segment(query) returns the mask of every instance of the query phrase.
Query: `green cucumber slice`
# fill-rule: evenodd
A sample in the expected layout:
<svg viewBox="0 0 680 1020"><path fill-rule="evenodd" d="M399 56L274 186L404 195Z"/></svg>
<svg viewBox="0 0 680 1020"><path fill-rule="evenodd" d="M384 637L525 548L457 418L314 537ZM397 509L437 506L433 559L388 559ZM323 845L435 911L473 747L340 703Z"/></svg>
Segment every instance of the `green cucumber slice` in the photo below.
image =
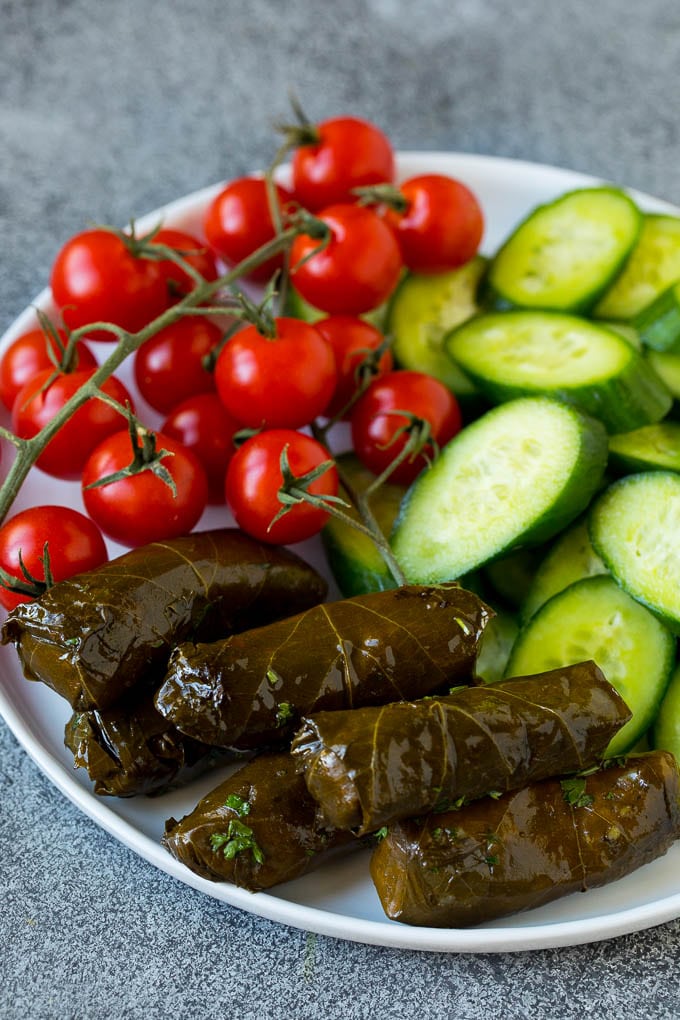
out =
<svg viewBox="0 0 680 1020"><path fill-rule="evenodd" d="M617 472L627 474L651 470L668 470L680 472L680 423L668 421L651 425L629 432L611 436L609 442L609 466Z"/></svg>
<svg viewBox="0 0 680 1020"><path fill-rule="evenodd" d="M638 352L617 333L600 325L575 316L555 312L512 311L481 315L463 324L451 333L446 341L448 353L489 399L497 403L520 396L541 393L566 401L599 418L610 432L626 431L662 419L670 410L672 399L665 386Z"/></svg>
<svg viewBox="0 0 680 1020"><path fill-rule="evenodd" d="M658 352L651 349L645 352L645 359L653 370L657 374L671 394L676 400L680 400L680 355L666 352Z"/></svg>
<svg viewBox="0 0 680 1020"><path fill-rule="evenodd" d="M372 591L378 591L395 588L397 584L374 543L371 539L336 518L330 518L321 534L323 544L330 569L343 596L350 597ZM407 487L384 483L377 491L371 502L371 508L383 533L389 536ZM345 477L356 491L363 492L376 477L358 459L354 454L346 453L336 458L341 477ZM352 508L347 508L346 512L357 519L359 514Z"/></svg>
<svg viewBox="0 0 680 1020"><path fill-rule="evenodd" d="M674 282L680 279L680 217L661 214L648 214L643 217L642 226L638 239L622 272L609 289L602 297L593 311L597 318L629 320L638 314Z"/></svg>
<svg viewBox="0 0 680 1020"><path fill-rule="evenodd" d="M475 297L487 260L478 255L465 265L450 272L432 275L407 274L398 286L391 300L387 315L387 332L393 336L393 353L397 362L401 367L425 372L440 380L457 395L465 397L473 394L474 388L470 381L450 359L444 349L444 338L450 330L479 311Z"/></svg>
<svg viewBox="0 0 680 1020"><path fill-rule="evenodd" d="M518 610L523 603L532 585L536 571L545 554L545 547L516 549L507 555L493 561L484 568L484 574L497 595L509 606Z"/></svg>
<svg viewBox="0 0 680 1020"><path fill-rule="evenodd" d="M435 464L418 477L407 493L393 532L392 547L409 581L427 583L455 579L520 545L537 544L553 536L584 510L601 481L607 460L607 436L601 424L567 405L543 396L512 401L492 410L462 431L444 448Z"/></svg>
<svg viewBox="0 0 680 1020"><path fill-rule="evenodd" d="M629 750L645 732L653 721L669 681L675 658L675 640L669 630L651 613L628 595L608 575L580 580L549 600L520 632L511 654L505 675L528 675L589 659L594 660L631 709L632 718L610 742L607 753L613 756Z"/></svg>
<svg viewBox="0 0 680 1020"><path fill-rule="evenodd" d="M484 304L493 308L519 307L584 312L591 308L617 275L636 242L641 223L641 215L634 202L622 191L613 187L598 187L567 192L554 201L534 209L506 241L491 263L483 288Z"/></svg>
<svg viewBox="0 0 680 1020"><path fill-rule="evenodd" d="M666 471L652 471L627 476L612 484L594 503L589 516L590 537L595 549L618 582L631 596L654 612L667 626L680 634L680 482L680 474Z"/></svg>
<svg viewBox="0 0 680 1020"><path fill-rule="evenodd" d="M583 518L572 525L557 539L537 569L531 586L521 609L521 621L526 622L551 598L577 581L588 577L607 573L607 569L593 548L589 537L587 519Z"/></svg>
<svg viewBox="0 0 680 1020"><path fill-rule="evenodd" d="M502 610L496 610L496 615L492 617L485 628L480 644L480 648L475 668L475 674L487 683L495 683L504 677L507 664L513 645L518 633L519 627L514 615Z"/></svg>
<svg viewBox="0 0 680 1020"><path fill-rule="evenodd" d="M669 751L673 753L680 765L680 666L678 666L673 673L650 733L650 743L652 748Z"/></svg>
<svg viewBox="0 0 680 1020"><path fill-rule="evenodd" d="M643 344L648 347L660 352L680 353L680 281L671 286L636 316L633 322Z"/></svg>

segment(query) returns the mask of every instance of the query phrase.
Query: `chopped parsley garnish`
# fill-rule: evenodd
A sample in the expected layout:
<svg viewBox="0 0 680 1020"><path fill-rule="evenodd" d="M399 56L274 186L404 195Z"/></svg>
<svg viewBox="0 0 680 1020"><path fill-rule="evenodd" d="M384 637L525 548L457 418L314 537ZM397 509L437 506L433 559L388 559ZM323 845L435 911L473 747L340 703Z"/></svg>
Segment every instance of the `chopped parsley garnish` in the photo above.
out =
<svg viewBox="0 0 680 1020"><path fill-rule="evenodd" d="M234 858L237 854L250 850L256 863L263 864L265 859L264 853L255 840L253 830L237 819L231 819L226 833L213 833L210 838L211 847L215 852L222 850L225 859L229 860Z"/></svg>
<svg viewBox="0 0 680 1020"><path fill-rule="evenodd" d="M294 718L294 710L290 703L286 702L281 702L278 707L276 715L276 723L278 727L282 727Z"/></svg>
<svg viewBox="0 0 680 1020"><path fill-rule="evenodd" d="M242 817L250 813L250 803L236 794L230 794L225 801L225 806L235 811L238 815Z"/></svg>
<svg viewBox="0 0 680 1020"><path fill-rule="evenodd" d="M276 686L280 682L281 678L280 674L275 670L271 667L269 667L266 672L266 676L268 681L271 686Z"/></svg>
<svg viewBox="0 0 680 1020"><path fill-rule="evenodd" d="M380 842L387 836L388 832L388 826L384 826L378 830L374 834L374 838L376 842Z"/></svg>
<svg viewBox="0 0 680 1020"><path fill-rule="evenodd" d="M566 803L575 808L585 807L593 803L595 797L585 792L586 780L584 776L576 776L571 778L562 780L560 784L562 789L563 797Z"/></svg>

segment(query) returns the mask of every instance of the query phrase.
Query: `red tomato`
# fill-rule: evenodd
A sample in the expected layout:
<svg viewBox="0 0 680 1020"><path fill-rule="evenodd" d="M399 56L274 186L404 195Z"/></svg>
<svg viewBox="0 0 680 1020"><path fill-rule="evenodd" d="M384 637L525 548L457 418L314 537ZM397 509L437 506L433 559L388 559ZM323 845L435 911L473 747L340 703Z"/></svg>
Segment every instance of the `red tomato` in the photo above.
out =
<svg viewBox="0 0 680 1020"><path fill-rule="evenodd" d="M153 243L161 244L174 249L208 281L215 281L218 276L218 269L214 258L204 242L185 232L168 228L159 230L153 239ZM165 279L170 301L179 299L194 289L195 284L191 277L171 260L167 259L157 264Z"/></svg>
<svg viewBox="0 0 680 1020"><path fill-rule="evenodd" d="M353 446L358 457L376 475L382 473L406 444L408 436L398 433L409 421L407 416L390 412L401 411L408 412L429 422L432 436L439 446L443 446L460 430L462 422L459 407L453 394L438 380L421 372L401 370L390 373L375 380L358 401L352 413L351 420ZM421 453L414 458L410 457L399 465L389 477L390 482L409 485L427 464L425 455ZM432 445L424 449L432 456Z"/></svg>
<svg viewBox="0 0 680 1020"><path fill-rule="evenodd" d="M228 414L217 394L207 393L189 397L173 409L161 428L162 433L177 441L195 454L206 472L209 488L209 502L214 503L224 503L224 489L227 467L236 450L233 440L233 435L243 427Z"/></svg>
<svg viewBox="0 0 680 1020"><path fill-rule="evenodd" d="M104 229L92 229L73 236L60 250L53 265L50 280L54 299L67 326L72 330L99 321L111 322L130 332L137 332L167 308L168 298L165 278L157 262L133 255L120 237ZM107 331L102 330L92 334L92 339L116 342L115 336Z"/></svg>
<svg viewBox="0 0 680 1020"><path fill-rule="evenodd" d="M47 369L54 370L54 365L48 353L50 348L59 359L60 353L52 337L45 333L40 329L35 329L22 335L12 342L6 350L0 362L0 398L9 411L12 408L18 392L40 372ZM82 341L77 345L71 370L84 370L97 367L97 360L88 346ZM57 330L64 346L67 342L67 334L62 330Z"/></svg>
<svg viewBox="0 0 680 1020"><path fill-rule="evenodd" d="M398 281L402 264L400 251L393 232L376 212L367 207L348 205L334 205L320 212L317 216L330 227L331 237L326 247L309 258L311 252L319 246L319 241L306 235L300 235L294 240L291 250L291 264L294 284L304 299L315 307L332 314L343 313L358 315L376 307L386 300Z"/></svg>
<svg viewBox="0 0 680 1020"><path fill-rule="evenodd" d="M54 582L99 567L108 557L104 541L96 525L88 518L75 510L61 506L45 505L24 510L5 522L0 529L0 568L20 581L25 581L19 558L20 554L27 571L38 581L44 581L45 575L43 558L45 542L48 542L49 564ZM0 603L7 609L12 609L21 602L33 601L33 596L12 592L0 586Z"/></svg>
<svg viewBox="0 0 680 1020"><path fill-rule="evenodd" d="M372 350L378 348L384 339L383 335L372 325L357 317L337 314L315 322L316 328L330 345L335 357L337 376L336 388L324 414L332 418L345 408L358 387L357 371ZM394 361L388 349L382 355L377 365L377 374L383 374L391 370Z"/></svg>
<svg viewBox="0 0 680 1020"><path fill-rule="evenodd" d="M394 176L394 153L391 145L384 133L371 123L355 117L338 117L320 123L315 129L318 140L310 144L302 144L295 153L292 162L292 179L296 198L307 209L315 211L332 204L354 201L353 188L392 181Z"/></svg>
<svg viewBox="0 0 680 1020"><path fill-rule="evenodd" d="M82 474L83 497L86 510L104 533L123 545L137 546L187 534L192 530L202 514L207 502L207 482L204 470L194 455L174 440L156 432L157 451L167 450L169 455L160 461L173 478L177 490L175 495L170 486L148 469L129 477L94 488L88 486L128 466L132 460L132 449L128 431L109 436L93 451L86 464Z"/></svg>
<svg viewBox="0 0 680 1020"><path fill-rule="evenodd" d="M78 479L91 452L104 438L121 429L122 417L115 409L97 398L91 398L62 426L40 455L35 464L47 473L62 479ZM93 369L59 375L46 389L42 390L54 371L48 368L40 373L18 393L12 412L12 429L17 436L28 440L50 422L76 392L94 373ZM115 376L111 376L100 389L124 406L128 403L132 408L132 399L127 389Z"/></svg>
<svg viewBox="0 0 680 1020"><path fill-rule="evenodd" d="M210 247L228 265L236 265L260 247L275 238L275 230L270 211L265 180L258 178L242 178L229 183L211 203L207 211L204 223L204 229ZM250 274L251 279L263 281L268 280L283 264L283 255L266 261ZM285 207L293 198L292 193L277 184L276 189L281 208Z"/></svg>
<svg viewBox="0 0 680 1020"><path fill-rule="evenodd" d="M332 396L336 380L335 359L329 345L312 325L294 318L276 318L275 323L276 335L271 339L261 334L255 326L247 327L234 336L221 351L214 372L219 396L228 412L238 421L249 427L277 427L296 428L306 425L323 412Z"/></svg>
<svg viewBox="0 0 680 1020"><path fill-rule="evenodd" d="M136 383L142 396L158 412L167 413L178 403L190 396L215 390L215 381L213 373L204 367L203 359L210 354L222 338L223 331L216 323L206 317L192 315L180 319L161 330L144 343L136 352L134 358L134 374Z"/></svg>
<svg viewBox="0 0 680 1020"><path fill-rule="evenodd" d="M401 249L404 264L411 270L421 273L438 273L453 269L465 263L476 254L483 234L484 222L482 211L474 194L460 181L441 175L432 174L412 178L402 184L399 190L408 203L406 211L401 214L390 208L385 215L394 230Z"/></svg>
<svg viewBox="0 0 680 1020"><path fill-rule="evenodd" d="M242 445L232 459L227 472L225 491L227 501L239 526L249 534L261 541L278 544L289 544L304 540L319 532L328 518L328 513L307 503L296 504L287 513L272 524L282 505L277 495L283 481L280 466L281 453L286 447L289 464L294 475L301 476L330 459L330 453L319 443L305 434L286 429L273 429L253 436ZM338 479L336 467L332 466L310 485L308 491L317 495L337 495Z"/></svg>

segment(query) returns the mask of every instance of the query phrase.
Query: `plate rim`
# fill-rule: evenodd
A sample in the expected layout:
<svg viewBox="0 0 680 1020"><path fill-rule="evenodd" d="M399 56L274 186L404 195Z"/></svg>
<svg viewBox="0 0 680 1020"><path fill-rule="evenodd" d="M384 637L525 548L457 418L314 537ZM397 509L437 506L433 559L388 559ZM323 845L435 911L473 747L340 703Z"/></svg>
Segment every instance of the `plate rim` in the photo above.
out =
<svg viewBox="0 0 680 1020"><path fill-rule="evenodd" d="M65 766L33 733L30 721L5 688L0 685L0 712L11 732L42 773L82 813L134 853L169 876L206 895L260 917L303 930L358 943L425 952L486 953L531 951L593 943L654 927L680 916L680 892L643 904L584 918L508 927L440 928L404 926L388 919L375 921L283 899L268 892L252 893L232 885L213 883L194 874L126 818L121 817L90 789L77 783ZM403 179L424 163L449 173L452 160L464 174L501 173L505 170L542 174L570 188L614 183L577 170L502 156L435 150L398 151L397 157L398 174ZM210 200L225 184L224 180L179 197L134 220L143 231L164 217L171 218ZM34 308L50 304L51 294L48 286L12 321L0 339L0 349L34 321ZM680 216L680 208L667 201L621 184L617 184L645 207Z"/></svg>

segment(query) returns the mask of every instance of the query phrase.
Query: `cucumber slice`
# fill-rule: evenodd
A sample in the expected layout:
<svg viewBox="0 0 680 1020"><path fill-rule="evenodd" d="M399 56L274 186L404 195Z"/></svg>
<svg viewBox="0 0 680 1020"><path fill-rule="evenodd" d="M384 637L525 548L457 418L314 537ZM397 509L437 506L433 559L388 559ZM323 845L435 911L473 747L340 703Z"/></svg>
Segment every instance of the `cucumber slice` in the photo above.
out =
<svg viewBox="0 0 680 1020"><path fill-rule="evenodd" d="M593 505L589 518L590 537L594 547L614 577L633 598L645 605L673 630L680 633L680 483L680 474L664 471L655 471L626 476L609 487Z"/></svg>
<svg viewBox="0 0 680 1020"><path fill-rule="evenodd" d="M313 306L303 298L293 285L289 284L286 292L285 305L285 314L291 317L301 319L312 324L326 317L327 313ZM374 325L381 333L385 331L386 318L389 301L363 314L359 317Z"/></svg>
<svg viewBox="0 0 680 1020"><path fill-rule="evenodd" d="M455 329L447 338L447 350L455 361L489 399L497 403L523 395L542 393L566 401L599 418L610 432L627 431L662 419L671 408L672 398L659 378L636 350L616 332L575 316L554 312L512 311L481 315Z"/></svg>
<svg viewBox="0 0 680 1020"><path fill-rule="evenodd" d="M668 287L680 278L680 218L662 214L648 214L643 217L642 226L638 239L622 272L596 306L594 313L597 318L627 320L637 315Z"/></svg>
<svg viewBox="0 0 680 1020"><path fill-rule="evenodd" d="M647 350L645 354L645 359L662 381L671 394L676 400L680 400L680 354L676 354Z"/></svg>
<svg viewBox="0 0 680 1020"><path fill-rule="evenodd" d="M634 202L622 191L613 187L599 187L568 192L549 204L540 206L530 213L503 245L490 265L483 289L484 302L488 307L499 308L517 307L585 312L592 307L619 272L635 243L640 229L641 215Z"/></svg>
<svg viewBox="0 0 680 1020"><path fill-rule="evenodd" d="M626 474L652 470L668 470L680 472L680 424L676 422L663 422L610 437L609 444L609 465L619 473Z"/></svg>
<svg viewBox="0 0 680 1020"><path fill-rule="evenodd" d="M394 529L392 547L409 581L425 583L454 579L520 545L537 544L550 538L584 510L600 482L606 465L607 447L606 433L600 423L567 405L548 398L533 397L510 402L492 410L462 431L444 449L433 466L419 476L407 493Z"/></svg>
<svg viewBox="0 0 680 1020"><path fill-rule="evenodd" d="M508 612L496 610L496 615L492 617L484 630L475 669L475 673L487 683L495 683L503 678L510 654L519 629L516 618Z"/></svg>
<svg viewBox="0 0 680 1020"><path fill-rule="evenodd" d="M593 548L588 533L587 519L583 518L575 523L558 538L538 568L521 610L521 620L527 622L548 600L574 583L588 577L607 573L606 567Z"/></svg>
<svg viewBox="0 0 680 1020"><path fill-rule="evenodd" d="M330 569L343 595L347 597L397 587L396 583L375 545L369 538L335 518L331 518L322 531L322 539ZM371 502L371 508L383 533L389 535L406 490L403 486L385 484L378 489ZM347 478L356 491L363 492L376 477L352 454L345 453L336 458L341 475ZM347 513L358 519L358 514L352 509L347 509Z"/></svg>
<svg viewBox="0 0 680 1020"><path fill-rule="evenodd" d="M643 344L648 347L660 352L680 353L680 282L672 285L636 316L633 322Z"/></svg>
<svg viewBox="0 0 680 1020"><path fill-rule="evenodd" d="M612 756L628 751L647 730L655 716L669 681L675 658L675 641L670 631L647 610L623 591L611 577L602 576L582 579L549 600L520 632L511 654L505 675L528 675L589 659L594 660L631 709L632 718L610 742L607 753Z"/></svg>
<svg viewBox="0 0 680 1020"><path fill-rule="evenodd" d="M425 372L440 380L458 396L467 397L475 391L471 382L449 358L443 346L445 336L453 328L477 312L476 295L479 283L486 266L486 259L478 255L463 266L450 272L433 275L409 274L405 276L392 297L387 316L387 332L393 335L393 352L396 360L401 367Z"/></svg>
<svg viewBox="0 0 680 1020"><path fill-rule="evenodd" d="M499 559L495 560L484 568L484 574L496 593L508 606L519 609L526 597L532 585L535 573L545 554L545 547L518 549Z"/></svg>
<svg viewBox="0 0 680 1020"><path fill-rule="evenodd" d="M650 743L652 748L669 751L673 753L680 765L680 666L678 666L673 673L650 734Z"/></svg>

